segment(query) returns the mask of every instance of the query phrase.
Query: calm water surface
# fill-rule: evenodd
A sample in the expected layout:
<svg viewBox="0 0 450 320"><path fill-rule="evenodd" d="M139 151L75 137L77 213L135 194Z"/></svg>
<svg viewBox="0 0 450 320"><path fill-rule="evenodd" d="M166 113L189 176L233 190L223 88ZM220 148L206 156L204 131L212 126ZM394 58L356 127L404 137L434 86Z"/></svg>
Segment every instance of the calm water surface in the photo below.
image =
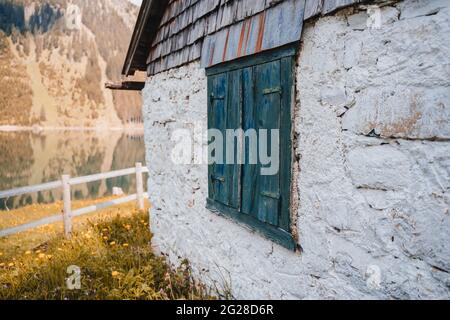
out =
<svg viewBox="0 0 450 320"><path fill-rule="evenodd" d="M122 169L134 166L136 162L142 162L145 166L145 152L143 135L137 134L125 134L121 132L63 131L41 133L21 132L0 132L0 190L4 190L58 180L62 174L68 174L75 177ZM135 192L135 176L126 176L87 184L74 187L72 193L73 199L87 199L111 195L113 187L120 187L126 193L130 194ZM36 193L7 199L0 199L0 210L15 208L34 203L46 203L61 199L61 190Z"/></svg>

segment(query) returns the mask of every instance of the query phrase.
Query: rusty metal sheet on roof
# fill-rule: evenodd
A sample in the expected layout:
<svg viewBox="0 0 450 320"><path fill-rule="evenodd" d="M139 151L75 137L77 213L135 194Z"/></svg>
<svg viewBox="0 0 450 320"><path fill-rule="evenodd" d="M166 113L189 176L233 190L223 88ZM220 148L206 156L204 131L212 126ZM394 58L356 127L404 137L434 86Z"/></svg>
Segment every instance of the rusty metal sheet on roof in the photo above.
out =
<svg viewBox="0 0 450 320"><path fill-rule="evenodd" d="M201 62L201 67L209 67L217 64L271 49L295 42L300 40L304 18L305 0L286 0L260 13L240 22L225 28L218 32L207 36L204 40L202 49Z"/></svg>

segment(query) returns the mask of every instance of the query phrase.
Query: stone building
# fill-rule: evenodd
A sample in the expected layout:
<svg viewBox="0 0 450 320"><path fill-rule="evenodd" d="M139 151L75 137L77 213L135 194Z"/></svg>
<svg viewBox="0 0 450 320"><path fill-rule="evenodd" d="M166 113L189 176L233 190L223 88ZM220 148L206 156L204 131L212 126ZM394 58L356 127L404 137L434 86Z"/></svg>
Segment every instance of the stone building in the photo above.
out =
<svg viewBox="0 0 450 320"><path fill-rule="evenodd" d="M122 73L128 76L139 70L147 72L148 78L143 89L146 155L150 172L149 193L153 206L151 212L153 244L174 263L187 257L199 278L224 290L230 289L235 298L311 299L415 299L450 298L450 1L443 0L364 1L360 0L144 0ZM204 137L206 128L233 129L254 127L280 130L279 173L265 177L257 171L264 165L207 165L198 154L209 143ZM174 163L174 150L183 142L192 153L184 164Z"/></svg>

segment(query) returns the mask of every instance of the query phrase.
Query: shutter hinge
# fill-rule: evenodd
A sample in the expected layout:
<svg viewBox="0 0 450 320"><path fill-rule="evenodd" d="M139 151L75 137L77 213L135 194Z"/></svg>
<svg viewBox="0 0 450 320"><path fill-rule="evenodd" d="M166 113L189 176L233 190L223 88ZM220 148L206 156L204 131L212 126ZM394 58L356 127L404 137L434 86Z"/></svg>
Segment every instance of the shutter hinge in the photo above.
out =
<svg viewBox="0 0 450 320"><path fill-rule="evenodd" d="M275 193L262 191L260 194L263 196L274 199L279 200L281 199L281 197L280 193Z"/></svg>
<svg viewBox="0 0 450 320"><path fill-rule="evenodd" d="M281 87L277 86L279 87L268 88L264 89L263 92L264 95L274 94L276 93L281 94L282 92L282 91Z"/></svg>
<svg viewBox="0 0 450 320"><path fill-rule="evenodd" d="M224 100L225 98L225 96L223 95L216 96L213 92L212 94L211 92L210 97L212 100Z"/></svg>
<svg viewBox="0 0 450 320"><path fill-rule="evenodd" d="M225 181L225 178L224 177L214 176L216 175L211 175L211 180L214 181L218 181L222 183L226 182Z"/></svg>

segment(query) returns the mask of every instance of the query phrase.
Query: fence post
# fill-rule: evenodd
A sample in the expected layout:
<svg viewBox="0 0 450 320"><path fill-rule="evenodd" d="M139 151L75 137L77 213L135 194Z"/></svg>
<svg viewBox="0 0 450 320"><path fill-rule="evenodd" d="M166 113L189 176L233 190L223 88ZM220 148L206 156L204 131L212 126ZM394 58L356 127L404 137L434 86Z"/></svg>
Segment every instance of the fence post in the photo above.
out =
<svg viewBox="0 0 450 320"><path fill-rule="evenodd" d="M137 201L137 205L139 210L144 210L144 195L143 178L142 167L142 163L136 163L136 185Z"/></svg>
<svg viewBox="0 0 450 320"><path fill-rule="evenodd" d="M62 175L63 199L64 204L63 209L63 215L64 229L64 233L66 238L70 238L72 233L72 223L71 202L71 197L70 180L70 176L68 175Z"/></svg>

